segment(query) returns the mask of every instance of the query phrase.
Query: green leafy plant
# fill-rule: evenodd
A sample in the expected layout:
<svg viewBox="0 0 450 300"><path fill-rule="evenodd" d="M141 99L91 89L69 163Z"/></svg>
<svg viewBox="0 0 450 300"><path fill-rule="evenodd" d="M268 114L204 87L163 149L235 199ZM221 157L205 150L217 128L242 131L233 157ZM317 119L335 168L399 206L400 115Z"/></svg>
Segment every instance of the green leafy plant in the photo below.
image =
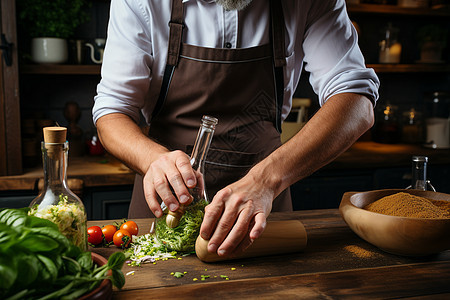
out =
<svg viewBox="0 0 450 300"><path fill-rule="evenodd" d="M88 20L88 15L86 9L89 5L88 0L17 0L17 5L19 24L25 32L26 32L32 37L46 37L67 38L71 37L79 26Z"/></svg>
<svg viewBox="0 0 450 300"><path fill-rule="evenodd" d="M1 209L0 214L0 299L75 299L94 289L105 279L110 279L113 285L120 288L125 284L125 278L121 270L127 256L122 252L116 252L109 257L107 264L99 266L93 263L90 252L83 251L72 243L58 230L58 226L51 221L33 216L28 216L28 209ZM107 272L112 271L109 277Z"/></svg>
<svg viewBox="0 0 450 300"><path fill-rule="evenodd" d="M423 46L425 43L430 42L438 42L443 49L446 45L448 36L448 30L445 28L436 24L429 24L422 27L418 30L417 36L420 46Z"/></svg>

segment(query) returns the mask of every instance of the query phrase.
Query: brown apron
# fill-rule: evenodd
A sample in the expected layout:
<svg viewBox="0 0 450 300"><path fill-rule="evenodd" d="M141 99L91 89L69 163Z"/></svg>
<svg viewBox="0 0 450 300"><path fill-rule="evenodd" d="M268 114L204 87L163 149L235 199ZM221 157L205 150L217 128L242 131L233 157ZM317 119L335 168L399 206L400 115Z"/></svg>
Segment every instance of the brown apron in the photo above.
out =
<svg viewBox="0 0 450 300"><path fill-rule="evenodd" d="M179 149L189 154L196 137L202 116L211 115L219 119L205 164L205 183L210 202L216 192L229 184L242 178L249 169L280 146L281 111L283 100L283 68L285 64L284 45L284 20L280 0L271 0L271 43L257 47L236 49L225 49L208 48L189 45L182 42L184 11L182 0L173 0L167 63L160 95L154 110L149 133L150 137L171 150ZM141 176L137 175L135 182L132 199L129 210L128 218L141 218L153 216L144 198ZM291 211L292 207L289 189L285 189L273 202L272 211Z"/></svg>

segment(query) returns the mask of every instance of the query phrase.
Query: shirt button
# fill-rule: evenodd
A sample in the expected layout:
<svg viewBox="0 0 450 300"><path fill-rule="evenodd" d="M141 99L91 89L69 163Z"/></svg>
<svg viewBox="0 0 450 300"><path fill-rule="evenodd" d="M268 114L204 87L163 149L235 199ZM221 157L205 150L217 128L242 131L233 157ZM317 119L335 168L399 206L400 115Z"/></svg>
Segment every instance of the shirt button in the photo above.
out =
<svg viewBox="0 0 450 300"><path fill-rule="evenodd" d="M231 48L232 46L233 45L229 42L225 43L225 45L226 48Z"/></svg>

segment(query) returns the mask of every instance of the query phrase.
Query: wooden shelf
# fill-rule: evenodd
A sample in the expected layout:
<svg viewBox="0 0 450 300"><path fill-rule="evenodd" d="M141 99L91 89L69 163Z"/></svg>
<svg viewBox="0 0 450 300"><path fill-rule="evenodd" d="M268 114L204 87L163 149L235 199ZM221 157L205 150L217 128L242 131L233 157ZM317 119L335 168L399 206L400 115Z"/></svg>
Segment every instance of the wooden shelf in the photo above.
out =
<svg viewBox="0 0 450 300"><path fill-rule="evenodd" d="M450 16L450 8L446 7L441 8L437 9L425 8L413 8L401 7L393 5L387 5L365 4L348 4L347 7L349 13L361 13L374 14L397 15L402 15L425 16L440 16L444 17L446 16Z"/></svg>
<svg viewBox="0 0 450 300"><path fill-rule="evenodd" d="M25 74L45 74L68 75L100 75L101 65L71 65L44 64L40 65L24 65L20 67L20 73Z"/></svg>
<svg viewBox="0 0 450 300"><path fill-rule="evenodd" d="M52 75L50 74L59 75L100 75L101 67L100 65L25 65L20 68L20 72L23 74L43 74ZM450 72L450 64L421 64L368 64L367 66L374 69L377 73L429 73Z"/></svg>
<svg viewBox="0 0 450 300"><path fill-rule="evenodd" d="M422 64L416 63L418 64L368 64L367 67L372 68L378 73L429 73L450 72L450 64Z"/></svg>

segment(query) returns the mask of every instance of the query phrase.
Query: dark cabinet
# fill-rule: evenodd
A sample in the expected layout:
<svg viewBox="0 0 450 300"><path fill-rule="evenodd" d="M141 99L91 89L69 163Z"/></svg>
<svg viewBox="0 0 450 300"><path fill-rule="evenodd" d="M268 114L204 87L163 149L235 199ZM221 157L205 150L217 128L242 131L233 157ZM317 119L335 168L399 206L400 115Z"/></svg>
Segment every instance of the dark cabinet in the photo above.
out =
<svg viewBox="0 0 450 300"><path fill-rule="evenodd" d="M372 188L372 174L369 172L355 172L355 173L344 171L339 172L331 172L317 173L305 179L298 182L291 187L291 192L294 210L315 209L337 208L344 193L350 191L365 191Z"/></svg>
<svg viewBox="0 0 450 300"><path fill-rule="evenodd" d="M87 217L92 220L96 220L101 219L105 220L116 219L123 219L127 218L128 214L128 210L132 194L132 186L123 186L119 188L115 187L107 187L91 189L86 196L85 200L90 202L92 206L91 209L91 215Z"/></svg>

